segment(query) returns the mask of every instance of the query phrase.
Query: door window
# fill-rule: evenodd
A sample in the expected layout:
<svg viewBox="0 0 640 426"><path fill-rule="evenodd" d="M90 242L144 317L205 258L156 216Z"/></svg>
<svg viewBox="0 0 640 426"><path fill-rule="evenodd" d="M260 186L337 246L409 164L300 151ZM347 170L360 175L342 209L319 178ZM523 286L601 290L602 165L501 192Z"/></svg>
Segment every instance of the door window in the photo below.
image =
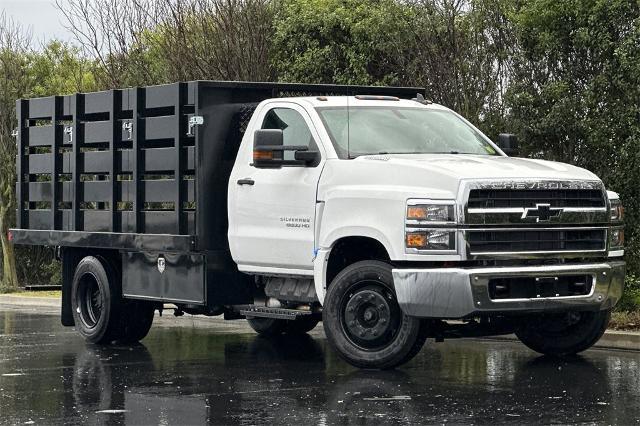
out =
<svg viewBox="0 0 640 426"><path fill-rule="evenodd" d="M318 150L310 130L302 115L298 111L288 108L273 108L266 114L261 127L263 129L278 129L283 131L283 146L306 146L313 150ZM283 160L294 160L294 151L285 151Z"/></svg>

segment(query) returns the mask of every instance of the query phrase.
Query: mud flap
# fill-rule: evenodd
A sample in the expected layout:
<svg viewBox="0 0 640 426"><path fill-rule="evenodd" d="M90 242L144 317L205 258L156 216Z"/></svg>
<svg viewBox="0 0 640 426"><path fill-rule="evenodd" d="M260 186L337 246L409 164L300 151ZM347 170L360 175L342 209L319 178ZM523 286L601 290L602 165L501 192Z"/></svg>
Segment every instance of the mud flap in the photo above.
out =
<svg viewBox="0 0 640 426"><path fill-rule="evenodd" d="M75 268L78 262L78 255L73 250L62 248L62 293L61 316L61 321L63 326L75 326L74 318L73 316L71 298L73 277L75 272Z"/></svg>

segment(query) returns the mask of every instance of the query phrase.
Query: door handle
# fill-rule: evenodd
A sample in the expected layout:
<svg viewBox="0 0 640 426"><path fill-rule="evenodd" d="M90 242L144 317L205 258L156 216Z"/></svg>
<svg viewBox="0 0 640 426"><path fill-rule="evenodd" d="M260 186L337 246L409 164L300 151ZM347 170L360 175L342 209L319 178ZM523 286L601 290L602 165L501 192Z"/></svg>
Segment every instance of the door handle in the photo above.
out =
<svg viewBox="0 0 640 426"><path fill-rule="evenodd" d="M243 179L239 179L237 182L238 185L251 185L251 186L255 184L255 182L253 179L249 178L245 178Z"/></svg>

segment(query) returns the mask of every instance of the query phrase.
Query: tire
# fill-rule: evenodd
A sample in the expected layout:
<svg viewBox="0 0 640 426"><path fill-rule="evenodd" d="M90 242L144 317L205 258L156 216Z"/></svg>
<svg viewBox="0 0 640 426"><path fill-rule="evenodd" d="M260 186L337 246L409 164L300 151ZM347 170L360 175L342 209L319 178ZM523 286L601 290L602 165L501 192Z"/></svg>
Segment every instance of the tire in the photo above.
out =
<svg viewBox="0 0 640 426"><path fill-rule="evenodd" d="M515 332L521 342L531 349L542 354L553 356L567 356L579 353L593 346L602 336L607 328L611 314L611 310L592 312L570 312L546 315L541 318L533 318Z"/></svg>
<svg viewBox="0 0 640 426"><path fill-rule="evenodd" d="M293 320L286 321L286 323L284 326L284 332L288 334L304 334L309 332L314 329L317 325L319 323L320 319L314 315L307 315L303 317Z"/></svg>
<svg viewBox="0 0 640 426"><path fill-rule="evenodd" d="M123 313L120 326L121 328L118 340L123 343L134 343L138 342L146 337L152 325L155 312L155 305L150 302L138 301L130 300L123 307Z"/></svg>
<svg viewBox="0 0 640 426"><path fill-rule="evenodd" d="M349 363L360 368L391 369L409 361L420 351L426 339L426 330L420 319L405 315L401 310L396 299L390 265L377 261L362 261L350 265L338 274L330 285L324 302L323 315L323 325L329 344Z"/></svg>
<svg viewBox="0 0 640 426"><path fill-rule="evenodd" d="M271 318L251 317L247 317L247 320L252 329L256 332L261 335L269 336L278 335L284 332L287 320L277 319Z"/></svg>
<svg viewBox="0 0 640 426"><path fill-rule="evenodd" d="M72 310L77 331L89 342L103 344L117 339L121 336L120 315L122 306L118 278L111 267L106 263L93 256L87 256L78 263L73 277L71 303L72 301Z"/></svg>

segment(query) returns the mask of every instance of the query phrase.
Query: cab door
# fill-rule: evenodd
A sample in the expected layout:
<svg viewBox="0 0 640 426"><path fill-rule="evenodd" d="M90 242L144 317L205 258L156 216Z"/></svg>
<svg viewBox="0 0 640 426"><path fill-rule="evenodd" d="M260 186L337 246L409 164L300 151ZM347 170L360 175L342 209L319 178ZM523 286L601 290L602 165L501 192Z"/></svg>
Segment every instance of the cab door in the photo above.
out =
<svg viewBox="0 0 640 426"><path fill-rule="evenodd" d="M283 131L283 146L307 146L311 149L319 151L322 158L316 166L283 166L279 168L256 168L252 163L253 134L249 135L249 143L244 143L233 170L230 181L229 238L232 255L241 270L252 270L259 271L265 268L277 268L302 271L311 274L313 270L317 186L325 159L325 154L319 143L318 135L307 112L298 104L286 102L268 104L257 116L257 124L251 129L279 129ZM284 160L293 160L294 151L284 151Z"/></svg>

